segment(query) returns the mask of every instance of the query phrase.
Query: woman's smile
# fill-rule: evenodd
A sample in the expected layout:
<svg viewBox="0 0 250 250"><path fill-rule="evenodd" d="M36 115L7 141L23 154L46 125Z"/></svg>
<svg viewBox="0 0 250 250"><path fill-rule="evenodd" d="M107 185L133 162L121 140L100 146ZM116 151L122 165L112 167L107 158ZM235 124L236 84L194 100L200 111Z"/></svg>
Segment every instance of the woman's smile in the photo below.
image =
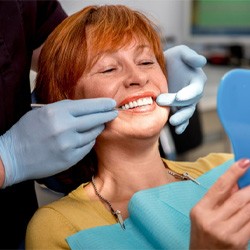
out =
<svg viewBox="0 0 250 250"><path fill-rule="evenodd" d="M144 92L146 93L135 94L126 98L119 104L119 108L123 111L134 112L146 112L154 110L156 105L155 100L155 94L151 92Z"/></svg>

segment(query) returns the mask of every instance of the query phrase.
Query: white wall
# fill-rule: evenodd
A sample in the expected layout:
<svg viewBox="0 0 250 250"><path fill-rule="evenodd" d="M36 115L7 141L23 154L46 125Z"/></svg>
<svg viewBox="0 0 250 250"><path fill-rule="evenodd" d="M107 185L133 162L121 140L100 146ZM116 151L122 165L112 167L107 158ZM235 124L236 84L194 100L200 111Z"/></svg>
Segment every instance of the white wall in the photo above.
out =
<svg viewBox="0 0 250 250"><path fill-rule="evenodd" d="M79 10L84 7L89 5L100 4L124 4L139 10L146 14L149 18L153 18L153 19L161 28L164 36L168 36L175 37L177 43L180 43L182 39L183 29L182 31L183 25L183 2L186 0L59 0L61 3L64 9L69 15Z"/></svg>

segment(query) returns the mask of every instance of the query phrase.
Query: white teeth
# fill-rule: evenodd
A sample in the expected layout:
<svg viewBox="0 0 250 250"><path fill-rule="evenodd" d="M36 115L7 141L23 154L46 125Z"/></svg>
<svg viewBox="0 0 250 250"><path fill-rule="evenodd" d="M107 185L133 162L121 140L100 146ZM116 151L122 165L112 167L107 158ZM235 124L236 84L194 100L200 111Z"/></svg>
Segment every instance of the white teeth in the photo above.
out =
<svg viewBox="0 0 250 250"><path fill-rule="evenodd" d="M144 98L141 98L135 101L132 101L120 107L124 110L130 109L141 106L150 105L154 102L153 101L152 97L148 97Z"/></svg>
<svg viewBox="0 0 250 250"><path fill-rule="evenodd" d="M125 109L129 109L129 104L126 104L124 105Z"/></svg>
<svg viewBox="0 0 250 250"><path fill-rule="evenodd" d="M133 102L129 102L129 108L133 108L134 106Z"/></svg>

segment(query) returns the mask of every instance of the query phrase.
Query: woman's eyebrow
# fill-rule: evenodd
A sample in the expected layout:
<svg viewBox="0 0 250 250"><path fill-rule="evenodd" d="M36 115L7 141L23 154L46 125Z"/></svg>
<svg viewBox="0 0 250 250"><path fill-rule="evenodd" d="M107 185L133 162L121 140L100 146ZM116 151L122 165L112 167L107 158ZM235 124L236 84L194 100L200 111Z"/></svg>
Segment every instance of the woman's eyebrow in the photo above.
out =
<svg viewBox="0 0 250 250"><path fill-rule="evenodd" d="M141 50L148 49L152 48L148 45L146 44L141 44L136 46L136 50Z"/></svg>
<svg viewBox="0 0 250 250"><path fill-rule="evenodd" d="M145 44L141 44L137 46L136 45L135 51L137 55L138 53L138 55L144 51L147 50L145 51L150 51L151 49L150 45Z"/></svg>

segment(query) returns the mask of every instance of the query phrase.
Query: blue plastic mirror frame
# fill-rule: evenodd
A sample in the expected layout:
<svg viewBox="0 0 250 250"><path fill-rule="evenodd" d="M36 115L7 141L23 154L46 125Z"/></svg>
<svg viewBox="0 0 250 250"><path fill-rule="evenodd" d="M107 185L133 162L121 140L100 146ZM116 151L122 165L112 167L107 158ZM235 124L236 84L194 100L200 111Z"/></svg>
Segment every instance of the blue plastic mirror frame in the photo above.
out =
<svg viewBox="0 0 250 250"><path fill-rule="evenodd" d="M234 69L225 74L220 83L218 91L217 100L217 109L219 117L224 128L231 142L235 156L235 160L238 160L242 158L250 158L250 70L244 69ZM238 184L240 188L245 186L250 185L250 168L246 174L239 179Z"/></svg>

